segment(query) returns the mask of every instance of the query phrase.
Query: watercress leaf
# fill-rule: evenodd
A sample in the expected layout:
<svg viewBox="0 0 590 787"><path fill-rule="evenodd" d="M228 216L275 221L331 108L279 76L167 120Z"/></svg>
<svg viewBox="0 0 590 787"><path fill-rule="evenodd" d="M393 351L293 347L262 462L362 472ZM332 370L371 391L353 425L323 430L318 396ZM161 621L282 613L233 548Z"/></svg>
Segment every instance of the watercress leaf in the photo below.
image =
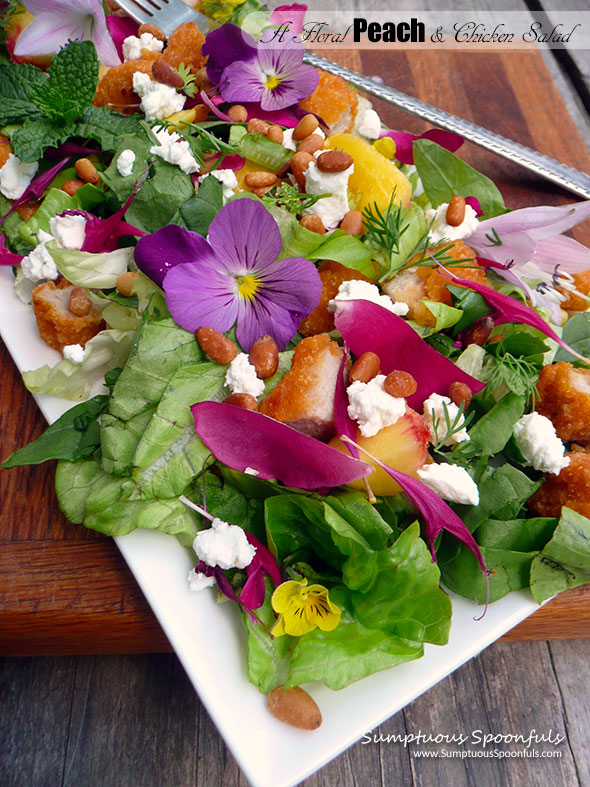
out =
<svg viewBox="0 0 590 787"><path fill-rule="evenodd" d="M174 497L183 493L191 482L213 458L196 433L190 407L195 402L209 400L221 400L224 396L225 367L212 362L184 367L178 370L171 379L137 447L134 458L132 475L137 484L140 498L165 498Z"/></svg>
<svg viewBox="0 0 590 787"><path fill-rule="evenodd" d="M567 344L573 349L582 355L588 357L590 353L590 313L584 312L572 316L566 323L563 329L562 337ZM554 362L564 361L576 364L580 364L580 360L563 348L559 347L554 358Z"/></svg>
<svg viewBox="0 0 590 787"><path fill-rule="evenodd" d="M41 84L37 83L30 87L30 94L35 104L48 118L62 122L70 122L80 115L83 109L92 103L98 81L99 62L94 44L90 41L72 41L53 56L49 70L49 79Z"/></svg>
<svg viewBox="0 0 590 787"><path fill-rule="evenodd" d="M68 121L65 125L46 118L35 118L34 112L12 136L11 144L15 155L24 162L32 162L40 160L48 147L55 147L76 133L76 127L74 123Z"/></svg>
<svg viewBox="0 0 590 787"><path fill-rule="evenodd" d="M199 187L198 192L190 196L180 207L169 223L178 225L206 237L211 223L223 205L222 185L215 177L207 177Z"/></svg>
<svg viewBox="0 0 590 787"><path fill-rule="evenodd" d="M454 308L462 310L462 315L460 319L454 326L452 335L455 336L478 320L492 313L492 311L481 295L467 288L460 288L454 285L448 284L447 288L451 293Z"/></svg>
<svg viewBox="0 0 590 787"><path fill-rule="evenodd" d="M414 140L413 147L414 161L425 191L434 208L448 201L455 195L474 196L479 200L485 218L490 218L505 213L505 207L501 193L491 180L474 169L448 150L429 140Z"/></svg>
<svg viewBox="0 0 590 787"><path fill-rule="evenodd" d="M330 689L337 690L376 672L419 658L423 655L423 646L382 630L367 628L358 620L350 608L350 593L340 585L330 591L330 599L344 610L339 624L333 631L327 632L317 629L297 639L295 643L285 686L290 687L316 680L324 682Z"/></svg>
<svg viewBox="0 0 590 787"><path fill-rule="evenodd" d="M87 458L100 446L100 439L97 418L105 409L108 399L107 395L98 395L87 401L79 404L67 411L44 431L41 436L15 452L2 463L3 468L39 464L49 460L62 459L74 462Z"/></svg>
<svg viewBox="0 0 590 787"><path fill-rule="evenodd" d="M116 196L120 203L124 204L131 194L141 176L143 175L153 157L150 153L150 148L154 143L148 136L144 129L140 127L137 133L126 137L120 143L116 149L110 164L101 175L103 180ZM117 167L117 162L120 155L126 149L132 150L135 155L132 170L130 175L123 177Z"/></svg>
<svg viewBox="0 0 590 787"><path fill-rule="evenodd" d="M370 587L351 593L351 600L356 618L367 628L379 629L416 642L430 642L444 645L448 639L451 616L451 600L439 587L440 573L425 543L420 537L419 523L415 522L399 536L390 548L373 553L369 558L373 575ZM351 579L368 559L358 551L347 560L344 576L345 582L350 585ZM358 586L356 578L354 584Z"/></svg>
<svg viewBox="0 0 590 787"><path fill-rule="evenodd" d="M504 397L488 412L480 418L468 432L470 440L461 444L456 452L462 457L489 456L497 453L502 450L512 435L514 426L524 412L525 400L523 396L511 393Z"/></svg>

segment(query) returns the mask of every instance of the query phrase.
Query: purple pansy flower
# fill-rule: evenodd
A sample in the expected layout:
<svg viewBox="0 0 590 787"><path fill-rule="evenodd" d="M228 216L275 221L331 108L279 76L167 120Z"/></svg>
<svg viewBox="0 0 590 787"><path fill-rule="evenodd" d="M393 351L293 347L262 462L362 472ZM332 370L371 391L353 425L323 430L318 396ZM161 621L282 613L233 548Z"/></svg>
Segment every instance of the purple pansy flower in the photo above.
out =
<svg viewBox="0 0 590 787"><path fill-rule="evenodd" d="M140 240L134 253L138 267L164 289L168 306L175 321L191 333L204 325L224 333L237 322L237 341L248 351L256 339L265 334L271 335L282 350L295 333L301 320L313 311L320 299L322 283L314 264L305 258L277 259L282 247L281 235L274 219L261 203L245 197L229 203L217 215L210 226L208 239L175 225L170 225Z"/></svg>
<svg viewBox="0 0 590 787"><path fill-rule="evenodd" d="M235 25L227 24L208 34L202 49L203 54L208 56L207 73L212 83L218 87L220 95L226 101L259 102L263 110L278 110L294 104L310 95L317 87L319 76L315 68L303 64L303 46L296 36L282 34L274 37L270 30L267 40L257 41Z"/></svg>

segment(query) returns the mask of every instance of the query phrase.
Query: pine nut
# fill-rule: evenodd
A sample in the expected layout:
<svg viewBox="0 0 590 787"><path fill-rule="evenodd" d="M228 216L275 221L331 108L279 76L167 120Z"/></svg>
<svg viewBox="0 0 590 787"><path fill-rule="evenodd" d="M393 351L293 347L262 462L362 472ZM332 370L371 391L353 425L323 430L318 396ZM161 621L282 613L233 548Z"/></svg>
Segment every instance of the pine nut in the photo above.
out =
<svg viewBox="0 0 590 787"><path fill-rule="evenodd" d="M305 214L300 220L300 225L306 229L317 234L324 235L326 231L325 227L320 217L314 214Z"/></svg>
<svg viewBox="0 0 590 787"><path fill-rule="evenodd" d="M312 155L319 150L321 150L324 144L324 140L317 134L311 134L302 140L297 147L297 150L309 153Z"/></svg>
<svg viewBox="0 0 590 787"><path fill-rule="evenodd" d="M465 217L466 207L466 203L464 197L460 195L454 195L449 202L446 213L446 222L448 225L456 227L461 225Z"/></svg>
<svg viewBox="0 0 590 787"><path fill-rule="evenodd" d="M417 388L417 383L414 377L410 374L401 370L394 370L388 374L384 382L384 390L392 396L403 398L410 396L416 392Z"/></svg>
<svg viewBox="0 0 590 787"><path fill-rule="evenodd" d="M210 359L216 363L223 365L229 364L237 355L238 351L236 346L230 339L211 327L203 326L196 331L196 338L204 352L208 355Z"/></svg>
<svg viewBox="0 0 590 787"><path fill-rule="evenodd" d="M314 157L310 154L302 151L298 151L290 158L290 169L296 181L300 188L305 188L305 173L310 163L314 161Z"/></svg>
<svg viewBox="0 0 590 787"><path fill-rule="evenodd" d="M267 136L270 140L279 144L282 144L284 135L283 130L280 126L276 125L272 125L268 130Z"/></svg>
<svg viewBox="0 0 590 787"><path fill-rule="evenodd" d="M92 304L86 293L85 288L77 286L71 290L68 303L70 312L76 316L81 317L86 315L90 311Z"/></svg>
<svg viewBox="0 0 590 787"><path fill-rule="evenodd" d="M245 177L245 183L248 187L253 188L271 187L277 183L277 176L271 172L261 171L249 172Z"/></svg>
<svg viewBox="0 0 590 787"><path fill-rule="evenodd" d="M88 183L97 184L101 181L97 170L94 164L87 158L80 158L75 163L75 169L80 179Z"/></svg>
<svg viewBox="0 0 590 787"><path fill-rule="evenodd" d="M275 339L268 335L264 335L255 341L249 353L249 361L255 368L257 376L261 379L266 379L272 377L276 372L278 368L279 358L278 348Z"/></svg>
<svg viewBox="0 0 590 787"><path fill-rule="evenodd" d="M353 160L352 156L344 151L338 150L329 150L319 155L317 159L317 166L319 170L327 173L336 172L341 172L347 169L353 164Z"/></svg>
<svg viewBox="0 0 590 787"><path fill-rule="evenodd" d="M130 297L132 294L133 283L139 278L139 273L128 271L119 276L116 282L116 290L125 297Z"/></svg>
<svg viewBox="0 0 590 787"><path fill-rule="evenodd" d="M312 114L308 114L299 120L293 131L293 141L300 141L304 139L314 132L318 128L319 124L318 119Z"/></svg>
<svg viewBox="0 0 590 787"><path fill-rule="evenodd" d="M152 66L152 75L156 81L174 88L182 88L184 85L184 80L176 69L163 59L157 59Z"/></svg>
<svg viewBox="0 0 590 787"><path fill-rule="evenodd" d="M210 112L208 107L204 104L199 104L194 107L195 113L194 123L198 123L205 122L209 117Z"/></svg>
<svg viewBox="0 0 590 787"><path fill-rule="evenodd" d="M365 228L363 224L363 220L362 213L357 210L350 210L343 218L338 227L348 234L353 235L360 235L365 232Z"/></svg>
<svg viewBox="0 0 590 787"><path fill-rule="evenodd" d="M64 182L60 187L60 189L72 197L81 187L85 185L84 181L76 179L72 179Z"/></svg>
<svg viewBox="0 0 590 787"><path fill-rule="evenodd" d="M227 114L233 122L240 123L245 123L247 120L248 113L246 108L242 105L238 104L235 104L227 110Z"/></svg>
<svg viewBox="0 0 590 787"><path fill-rule="evenodd" d="M372 352L365 352L357 358L352 367L349 374L349 384L358 381L363 383L367 383L380 373L380 359L378 355Z"/></svg>
<svg viewBox="0 0 590 787"><path fill-rule="evenodd" d="M449 396L455 405L459 406L464 402L465 409L469 406L472 396L472 391L466 383L456 381L450 384L449 389Z"/></svg>
<svg viewBox="0 0 590 787"><path fill-rule="evenodd" d="M474 344L482 346L486 343L494 326L494 322L491 316L487 316L474 323L463 331L461 335L461 342L463 347L467 347L470 344Z"/></svg>
<svg viewBox="0 0 590 787"><path fill-rule="evenodd" d="M280 686L271 691L267 697L267 707L270 713L283 722L302 729L311 730L316 729L322 724L322 716L319 708L311 696L301 687L294 687L287 689Z"/></svg>
<svg viewBox="0 0 590 787"><path fill-rule="evenodd" d="M245 393L234 393L223 400L224 403L229 404L249 410L254 411L258 411L258 403L253 395Z"/></svg>
<svg viewBox="0 0 590 787"><path fill-rule="evenodd" d="M251 118L247 124L247 129L248 133L254 134L259 133L265 135L267 135L270 124L263 120L258 118Z"/></svg>

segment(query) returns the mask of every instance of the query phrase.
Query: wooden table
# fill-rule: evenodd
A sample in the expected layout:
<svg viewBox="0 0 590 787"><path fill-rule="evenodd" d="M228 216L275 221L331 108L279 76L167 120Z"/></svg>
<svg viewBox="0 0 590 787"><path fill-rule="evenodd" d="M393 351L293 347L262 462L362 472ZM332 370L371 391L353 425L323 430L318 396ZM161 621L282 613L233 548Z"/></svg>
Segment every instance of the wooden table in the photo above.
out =
<svg viewBox="0 0 590 787"><path fill-rule="evenodd" d="M0 712L5 719L0 734L0 783L12 784L245 784L173 656L164 655L41 659L5 659L0 677ZM112 541L67 523L57 509L49 467L1 471L0 656L26 655L163 652L170 647ZM557 784L583 784L590 771L581 733L588 726L588 689L582 679L587 642L567 642L498 643L381 727L384 736L403 730L441 732L481 728L507 733L545 727L567 729L569 746L558 766L539 771L534 760L486 761L491 783L505 784L519 776L527 783L542 772ZM366 74L381 74L392 85L588 171L590 159L537 52L519 54L436 52L392 53L365 50L333 56ZM305 784L353 783L364 773L372 784L425 784L474 783L473 766L467 761L449 761L447 768L412 759L401 746L380 744L355 747ZM551 640L590 636L590 591L581 588L557 598L507 635L506 640ZM3 455L38 435L45 424L2 349L0 434ZM531 174L466 144L461 155L496 180L510 207L538 204L560 204L571 199ZM426 125L389 107L377 106L385 124L420 133ZM577 230L575 236L590 245L590 232Z"/></svg>

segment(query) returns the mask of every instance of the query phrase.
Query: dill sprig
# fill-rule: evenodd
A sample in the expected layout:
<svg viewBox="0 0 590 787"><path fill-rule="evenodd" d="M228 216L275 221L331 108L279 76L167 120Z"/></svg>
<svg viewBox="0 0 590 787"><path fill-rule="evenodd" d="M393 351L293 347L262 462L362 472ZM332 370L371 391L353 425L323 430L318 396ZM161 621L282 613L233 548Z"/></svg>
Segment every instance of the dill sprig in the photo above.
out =
<svg viewBox="0 0 590 787"><path fill-rule="evenodd" d="M330 195L327 194L315 195L299 192L295 186L285 182L279 186L275 186L262 197L262 201L270 207L276 206L285 210L295 215L299 214L313 205L319 200Z"/></svg>
<svg viewBox="0 0 590 787"><path fill-rule="evenodd" d="M536 387L540 371L538 364L532 362L523 357L515 356L507 352L497 355L490 355L487 362L483 368L483 377L482 382L486 382L490 391L506 388L515 393L524 397L534 407L538 392Z"/></svg>
<svg viewBox="0 0 590 787"><path fill-rule="evenodd" d="M451 418L446 402L442 402L444 421L439 417L433 417L432 422L432 428L434 435L434 440L431 448L438 453L442 453L441 449L445 446L448 440L454 435L467 427L473 418L473 412L465 416L465 402L462 401L455 416ZM444 425L444 431L439 436L439 432Z"/></svg>

